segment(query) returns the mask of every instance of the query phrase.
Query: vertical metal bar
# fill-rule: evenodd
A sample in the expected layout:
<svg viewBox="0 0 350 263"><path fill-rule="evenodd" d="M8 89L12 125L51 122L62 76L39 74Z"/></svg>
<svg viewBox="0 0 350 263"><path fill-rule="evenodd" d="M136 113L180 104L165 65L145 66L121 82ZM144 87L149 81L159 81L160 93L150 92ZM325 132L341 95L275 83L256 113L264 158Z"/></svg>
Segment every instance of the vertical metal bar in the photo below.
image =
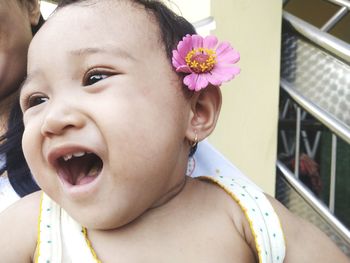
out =
<svg viewBox="0 0 350 263"><path fill-rule="evenodd" d="M287 99L283 107L283 110L281 116L282 119L285 119L287 115L290 102L290 99Z"/></svg>
<svg viewBox="0 0 350 263"><path fill-rule="evenodd" d="M331 157L331 162L330 181L330 185L329 204L329 208L332 213L334 213L335 203L335 197L336 177L336 160L337 154L336 156L337 150L337 139L336 135L332 134L332 138Z"/></svg>
<svg viewBox="0 0 350 263"><path fill-rule="evenodd" d="M347 11L347 7L341 7L338 12L329 19L321 28L322 31L326 32L330 30L338 21L346 15Z"/></svg>
<svg viewBox="0 0 350 263"><path fill-rule="evenodd" d="M280 132L281 134L281 138L283 147L285 151L285 153L288 157L289 156L292 154L291 150L290 150L288 145L287 138L286 134L284 130L282 130Z"/></svg>
<svg viewBox="0 0 350 263"><path fill-rule="evenodd" d="M313 160L316 154L317 149L318 151L318 146L320 141L321 135L322 134L321 131L317 131L314 141L312 152L312 156Z"/></svg>
<svg viewBox="0 0 350 263"><path fill-rule="evenodd" d="M305 148L307 155L311 157L312 159L313 157L311 155L312 153L309 141L308 136L305 130L304 130L302 131L301 132L301 137L304 144L303 144Z"/></svg>
<svg viewBox="0 0 350 263"><path fill-rule="evenodd" d="M302 111L301 118L301 120L305 120L306 117L308 112L306 111Z"/></svg>
<svg viewBox="0 0 350 263"><path fill-rule="evenodd" d="M299 178L299 168L300 144L300 139L301 121L301 109L298 105L296 108L297 116L296 121L296 125L295 146L296 144L295 151L295 161L294 174L296 178Z"/></svg>

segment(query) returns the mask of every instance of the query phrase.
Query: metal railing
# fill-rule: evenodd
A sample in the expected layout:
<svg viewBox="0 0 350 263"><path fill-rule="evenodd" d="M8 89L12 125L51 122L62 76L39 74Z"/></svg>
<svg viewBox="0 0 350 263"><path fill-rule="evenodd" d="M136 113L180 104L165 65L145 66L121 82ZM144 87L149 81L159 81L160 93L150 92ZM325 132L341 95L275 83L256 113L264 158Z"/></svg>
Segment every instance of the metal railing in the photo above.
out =
<svg viewBox="0 0 350 263"><path fill-rule="evenodd" d="M327 33L308 23L285 11L283 11L283 18L291 24L295 30L302 35L316 44L320 46L346 61L346 62L350 63L350 44L347 43Z"/></svg>
<svg viewBox="0 0 350 263"><path fill-rule="evenodd" d="M331 225L336 232L350 245L350 231L333 215L335 204L335 192L337 148L337 137L341 138L345 142L350 145L350 127L345 124L301 94L295 86L295 83L292 83L282 78L280 82L281 89L285 91L296 103L295 111L296 109L295 146L295 152L294 173L285 166L281 161L277 161L277 169L282 173L283 177L294 189L327 223ZM332 133L331 151L330 162L331 160L330 175L329 208L328 208L308 189L298 180L299 174L300 139L303 132L301 126L302 116L301 111L303 110L311 115L329 129ZM283 19L289 22L296 32L313 43L344 61L346 64L350 65L350 44L347 43L327 33L342 18L350 11L350 1L342 0L328 0L328 1L341 7L320 29L285 11L283 13Z"/></svg>
<svg viewBox="0 0 350 263"><path fill-rule="evenodd" d="M328 0L328 1L337 5L345 7L349 9L350 11L350 2L347 0Z"/></svg>
<svg viewBox="0 0 350 263"><path fill-rule="evenodd" d="M294 177L299 179L299 172L300 162L299 157L301 154L301 136L305 131L301 130L302 115L301 110L308 113L323 124L332 131L331 152L331 160L330 179L329 202L329 210L334 213L335 204L336 184L336 172L337 158L336 154L337 150L337 136L341 138L350 145L350 128L346 126L333 117L325 111L320 108L316 105L311 102L306 98L290 87L287 81L281 79L281 88L295 101L296 105L296 123L295 134L294 171Z"/></svg>
<svg viewBox="0 0 350 263"><path fill-rule="evenodd" d="M294 89L292 84L285 80L281 78L280 84L282 89L286 91L293 100L304 109L322 123L334 133L345 141L350 144L350 127L346 126L343 122L339 121L326 111L319 107L299 93Z"/></svg>
<svg viewBox="0 0 350 263"><path fill-rule="evenodd" d="M319 201L311 191L306 188L300 181L296 179L293 173L281 162L277 160L277 167L284 177L288 182L294 189L317 213L337 231L337 234L341 236L344 240L350 244L350 232L328 209L324 204Z"/></svg>

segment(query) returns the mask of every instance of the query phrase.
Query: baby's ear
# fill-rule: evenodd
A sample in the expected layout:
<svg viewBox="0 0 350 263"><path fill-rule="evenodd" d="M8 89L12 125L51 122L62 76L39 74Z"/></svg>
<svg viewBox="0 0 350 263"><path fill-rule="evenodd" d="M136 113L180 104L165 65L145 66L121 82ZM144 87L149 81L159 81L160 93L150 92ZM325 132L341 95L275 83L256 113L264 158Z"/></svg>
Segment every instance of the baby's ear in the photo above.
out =
<svg viewBox="0 0 350 263"><path fill-rule="evenodd" d="M29 0L25 2L27 10L29 16L30 22L32 26L36 26L39 22L40 14L40 2L37 0Z"/></svg>
<svg viewBox="0 0 350 263"><path fill-rule="evenodd" d="M211 134L215 127L218 119L221 107L222 98L220 88L211 86L196 92L195 92L191 99L191 109L188 130L187 128L186 135L187 139L192 142L195 138L197 134L199 142L204 139Z"/></svg>

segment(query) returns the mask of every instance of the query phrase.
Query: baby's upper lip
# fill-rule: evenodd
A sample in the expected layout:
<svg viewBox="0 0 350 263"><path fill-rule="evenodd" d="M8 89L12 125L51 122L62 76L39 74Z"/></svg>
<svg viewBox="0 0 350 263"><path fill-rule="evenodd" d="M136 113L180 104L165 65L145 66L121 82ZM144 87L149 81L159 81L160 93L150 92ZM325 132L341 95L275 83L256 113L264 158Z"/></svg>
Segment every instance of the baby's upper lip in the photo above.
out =
<svg viewBox="0 0 350 263"><path fill-rule="evenodd" d="M47 155L47 159L50 165L56 168L58 167L58 161L59 159L64 157L64 156L76 153L82 152L93 153L99 156L99 154L95 152L97 151L89 147L81 145L74 144L70 144L68 145L63 145L54 147L50 149Z"/></svg>

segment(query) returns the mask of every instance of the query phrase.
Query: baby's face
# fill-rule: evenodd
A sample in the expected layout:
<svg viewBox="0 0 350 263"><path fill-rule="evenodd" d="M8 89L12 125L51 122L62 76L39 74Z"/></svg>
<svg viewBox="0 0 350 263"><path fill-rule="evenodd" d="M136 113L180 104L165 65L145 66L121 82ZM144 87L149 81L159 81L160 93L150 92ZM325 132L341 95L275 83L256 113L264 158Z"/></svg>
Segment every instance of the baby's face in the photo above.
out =
<svg viewBox="0 0 350 263"><path fill-rule="evenodd" d="M107 229L117 227L129 222L151 207L161 204L174 187L182 182L187 161L188 145L185 136L190 116L190 107L181 90L181 82L173 71L161 44L157 26L147 13L126 3L114 4L99 3L94 5L73 5L62 9L51 18L38 33L31 44L29 54L28 76L21 93L21 106L24 113L25 132L23 138L23 148L28 163L35 178L42 189L80 223L88 228Z"/></svg>

